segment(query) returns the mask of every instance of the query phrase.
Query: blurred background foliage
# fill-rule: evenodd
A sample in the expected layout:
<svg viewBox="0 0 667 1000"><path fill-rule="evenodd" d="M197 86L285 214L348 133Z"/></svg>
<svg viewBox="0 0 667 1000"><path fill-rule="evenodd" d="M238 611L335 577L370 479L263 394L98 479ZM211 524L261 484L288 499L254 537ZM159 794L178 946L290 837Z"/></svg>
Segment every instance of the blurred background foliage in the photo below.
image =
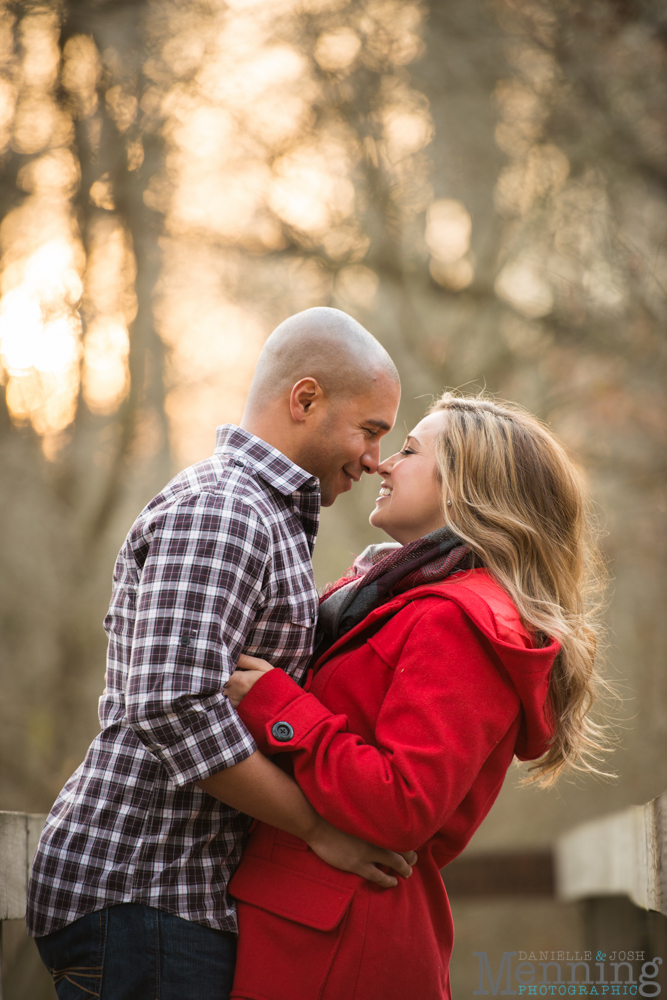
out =
<svg viewBox="0 0 667 1000"><path fill-rule="evenodd" d="M97 729L96 704L104 669L104 618L115 554L135 515L173 472L213 451L215 424L238 420L258 352L271 329L292 311L327 303L351 312L383 342L398 363L405 391L392 445L445 386L479 386L522 403L552 424L586 468L607 532L605 544L615 581L610 607L611 667L627 697L615 785L581 782L551 794L508 785L470 850L542 844L576 820L649 798L667 787L665 635L665 332L667 316L667 10L658 0L102 0L0 2L0 381L1 665L0 808L46 811ZM319 584L339 574L376 533L366 525L373 489L370 481L325 512L315 559ZM538 912L533 905L511 919L528 933L575 934L551 908ZM461 913L460 939L470 933Z"/></svg>

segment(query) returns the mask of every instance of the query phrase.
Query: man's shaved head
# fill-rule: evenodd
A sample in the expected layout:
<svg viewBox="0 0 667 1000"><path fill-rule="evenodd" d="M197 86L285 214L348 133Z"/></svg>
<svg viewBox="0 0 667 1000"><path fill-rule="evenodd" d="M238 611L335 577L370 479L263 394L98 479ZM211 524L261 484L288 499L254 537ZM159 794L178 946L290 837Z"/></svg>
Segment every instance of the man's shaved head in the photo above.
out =
<svg viewBox="0 0 667 1000"><path fill-rule="evenodd" d="M345 313L332 308L318 307L301 312L284 321L268 338L258 361L241 423L242 427L277 449L303 469L319 479L322 505L327 506L359 480L364 472L375 473L380 460L380 439L393 427L400 398L400 383L397 371L387 352L367 330Z"/></svg>
<svg viewBox="0 0 667 1000"><path fill-rule="evenodd" d="M350 397L363 393L380 377L384 376L399 384L398 372L390 356L378 341L358 322L342 311L326 307L315 307L293 315L280 324L268 338L258 360L248 398L248 407L252 409L265 405L267 401L289 393L294 385L302 379L309 377L316 379L330 400Z"/></svg>

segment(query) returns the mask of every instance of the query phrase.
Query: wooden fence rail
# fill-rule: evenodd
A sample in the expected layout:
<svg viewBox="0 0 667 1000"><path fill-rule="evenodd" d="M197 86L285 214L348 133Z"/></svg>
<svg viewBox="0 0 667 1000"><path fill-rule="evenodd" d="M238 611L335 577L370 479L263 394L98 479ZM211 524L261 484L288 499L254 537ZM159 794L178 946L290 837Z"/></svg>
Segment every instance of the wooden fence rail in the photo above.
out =
<svg viewBox="0 0 667 1000"><path fill-rule="evenodd" d="M565 902L609 896L626 896L638 907L667 915L667 791L655 799L641 806L634 806L576 827L557 841L554 850L556 897Z"/></svg>
<svg viewBox="0 0 667 1000"><path fill-rule="evenodd" d="M561 902L602 901L606 897L626 897L641 910L657 912L667 916L667 796L666 792L647 804L633 807L575 827L555 843L552 858L544 851L529 857L473 855L455 862L443 873L451 896L552 895ZM0 1000L2 996L2 920L22 919L25 913L27 886L31 863L46 817L42 815L0 811ZM508 881L508 871L514 874ZM553 891L551 880L553 866Z"/></svg>

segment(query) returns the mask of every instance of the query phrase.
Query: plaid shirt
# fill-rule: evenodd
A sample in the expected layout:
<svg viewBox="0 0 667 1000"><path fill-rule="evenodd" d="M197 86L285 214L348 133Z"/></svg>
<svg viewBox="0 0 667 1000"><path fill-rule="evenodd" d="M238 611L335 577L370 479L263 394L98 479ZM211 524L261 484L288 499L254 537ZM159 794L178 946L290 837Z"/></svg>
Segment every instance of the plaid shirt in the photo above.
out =
<svg viewBox="0 0 667 1000"><path fill-rule="evenodd" d="M62 790L48 818L33 865L27 913L28 932L37 937L55 931L83 915L114 904L143 903L213 928L236 931L236 914L225 887L240 858L250 819L205 793L193 783L247 758L256 747L222 689L242 651L267 658L299 681L312 651L318 601L310 562L318 525L320 501L318 481L261 440L231 424L219 428L214 456L183 471L143 510L130 530L116 562L111 603L104 625L109 637L107 692L100 700L100 731L81 765Z"/></svg>

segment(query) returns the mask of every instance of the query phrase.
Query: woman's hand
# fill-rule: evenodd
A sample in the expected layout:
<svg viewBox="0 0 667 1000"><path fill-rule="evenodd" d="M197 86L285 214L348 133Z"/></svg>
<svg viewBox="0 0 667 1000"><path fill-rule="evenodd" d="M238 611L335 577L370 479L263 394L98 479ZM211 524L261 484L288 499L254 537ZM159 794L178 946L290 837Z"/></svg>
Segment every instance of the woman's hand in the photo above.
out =
<svg viewBox="0 0 667 1000"><path fill-rule="evenodd" d="M241 654L238 661L237 668L223 688L234 708L238 707L242 699L259 679L266 673L274 668L265 660L245 654Z"/></svg>

